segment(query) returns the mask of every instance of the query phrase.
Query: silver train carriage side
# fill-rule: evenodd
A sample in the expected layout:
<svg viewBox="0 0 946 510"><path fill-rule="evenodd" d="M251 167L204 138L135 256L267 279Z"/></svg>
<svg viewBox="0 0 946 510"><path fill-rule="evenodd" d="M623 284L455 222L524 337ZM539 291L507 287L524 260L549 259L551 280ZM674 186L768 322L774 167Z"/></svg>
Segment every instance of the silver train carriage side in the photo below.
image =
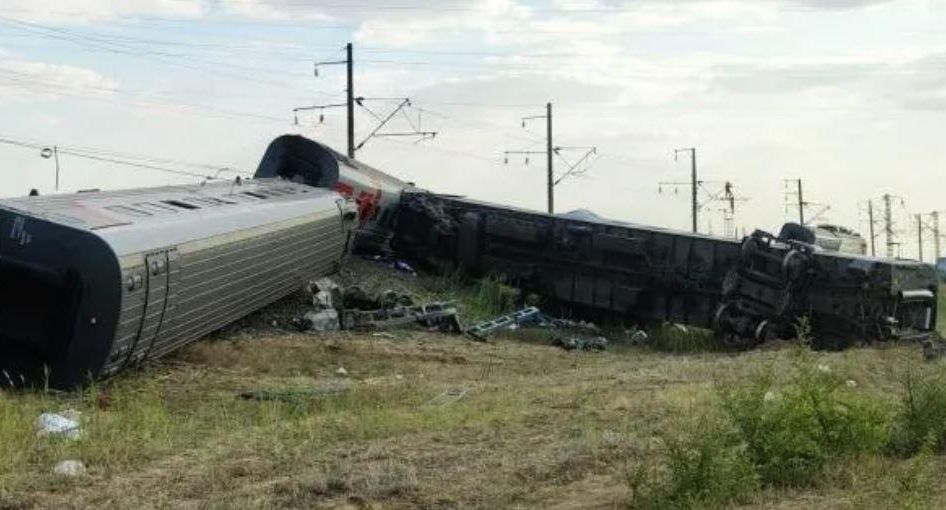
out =
<svg viewBox="0 0 946 510"><path fill-rule="evenodd" d="M342 195L355 201L359 214L355 248L370 251L376 251L385 247L393 232L394 215L399 207L401 192L415 188L412 183L403 181L360 162L353 160L325 145L299 135L282 135L273 140L267 148L255 174L255 178L267 178L280 177L295 182L317 187L333 189Z"/></svg>
<svg viewBox="0 0 946 510"><path fill-rule="evenodd" d="M261 180L8 199L0 200L0 386L46 382L56 388L73 388L91 380L111 376L124 368L170 352L293 292L307 279L335 272L346 251L357 210L338 193L277 179Z"/></svg>

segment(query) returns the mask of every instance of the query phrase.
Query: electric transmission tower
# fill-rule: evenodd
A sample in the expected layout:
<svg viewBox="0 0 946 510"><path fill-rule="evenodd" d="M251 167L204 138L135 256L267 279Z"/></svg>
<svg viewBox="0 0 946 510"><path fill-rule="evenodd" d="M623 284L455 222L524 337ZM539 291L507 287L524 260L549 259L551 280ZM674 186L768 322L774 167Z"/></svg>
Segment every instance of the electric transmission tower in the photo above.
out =
<svg viewBox="0 0 946 510"><path fill-rule="evenodd" d="M698 176L697 163L697 148L692 148L674 149L674 159L677 160L679 153L689 153L690 161L690 182L662 181L658 183L658 193L663 194L665 188L673 189L673 195L678 195L680 188L688 188L690 196L691 228L694 233L699 233L698 224L700 212L711 203L724 202L724 207L719 209L723 214L724 235L736 237L735 218L735 202L745 202L749 198L737 196L735 192L735 188L731 181L700 180Z"/></svg>
<svg viewBox="0 0 946 510"><path fill-rule="evenodd" d="M577 176L585 174L590 167L584 164L597 155L597 148L593 146L558 146L553 143L553 116L552 103L546 103L546 113L542 115L527 116L520 119L522 127L526 127L528 120L546 119L546 150L542 151L520 150L510 150L504 151L504 164L509 164L509 156L514 155L524 156L524 164L529 165L529 155L546 155L547 171L546 187L547 195L547 214L554 214L554 187L570 176ZM557 178L554 173L554 160L556 156L566 164L566 170ZM567 151L581 151L581 156L573 163L567 160L562 153Z"/></svg>
<svg viewBox="0 0 946 510"><path fill-rule="evenodd" d="M347 156L354 160L356 151L362 148L370 139L378 137L418 137L418 141L436 137L437 131L422 131L419 126L420 123L414 124L411 117L404 115L413 130L402 132L381 132L382 128L390 122L399 112L404 114L404 109L412 106L409 98L369 98L354 95L354 71L353 48L352 43L347 43L345 47L346 59L340 60L314 62L313 75L319 78L319 68L324 66L345 65L347 82L346 93L346 102L342 103L325 104L297 107L292 109L294 125L299 125L299 113L310 111L319 111L319 125L325 122L324 110L345 107L347 116ZM355 138L355 118L354 114L355 106L362 108L375 118L378 123L368 136L357 144ZM383 117L364 105L366 101L385 101L397 103L395 107Z"/></svg>

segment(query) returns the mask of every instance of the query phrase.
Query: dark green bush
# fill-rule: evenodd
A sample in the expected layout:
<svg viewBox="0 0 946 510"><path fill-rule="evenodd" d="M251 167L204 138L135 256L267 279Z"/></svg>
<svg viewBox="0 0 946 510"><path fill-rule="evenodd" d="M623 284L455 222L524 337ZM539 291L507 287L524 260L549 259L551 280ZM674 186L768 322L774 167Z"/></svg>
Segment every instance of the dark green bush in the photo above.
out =
<svg viewBox="0 0 946 510"><path fill-rule="evenodd" d="M910 372L903 379L903 392L891 435L890 446L895 453L906 456L919 452L928 441L934 451L942 452L946 447L946 371L940 368L924 373Z"/></svg>
<svg viewBox="0 0 946 510"><path fill-rule="evenodd" d="M719 419L704 418L693 422L680 433L662 437L665 448L665 463L663 472L652 471L638 471L631 482L632 498L629 506L634 509L689 509L722 508L734 502L744 501L760 485L744 445L731 425Z"/></svg>
<svg viewBox="0 0 946 510"><path fill-rule="evenodd" d="M846 386L846 381L825 367L803 362L799 364L797 373L787 385L776 387L771 373L761 374L747 385L721 389L723 407L738 429L763 483L771 485L786 486L808 485L816 481L829 462L840 461L855 454L875 452L881 449L888 439L889 419L885 409Z"/></svg>

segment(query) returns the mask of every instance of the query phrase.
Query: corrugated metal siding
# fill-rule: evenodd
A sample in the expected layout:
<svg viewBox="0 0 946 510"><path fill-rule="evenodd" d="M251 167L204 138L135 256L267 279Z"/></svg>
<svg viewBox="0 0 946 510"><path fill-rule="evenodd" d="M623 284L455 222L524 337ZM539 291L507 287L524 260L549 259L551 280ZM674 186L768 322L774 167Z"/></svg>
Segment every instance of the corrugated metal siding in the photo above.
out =
<svg viewBox="0 0 946 510"><path fill-rule="evenodd" d="M129 358L134 362L159 357L224 326L299 289L306 280L334 272L345 249L348 232L341 227L337 208L334 213L312 221L286 228L275 224L268 233L254 228L255 235L217 245L202 240L198 243L202 249L193 252L186 244L180 247L179 275L174 277L163 321L153 343L143 340L154 331L142 331L142 339L135 344L136 326L141 323L144 295L142 290L126 293L119 333L105 373L110 374L119 370L132 345L134 349ZM150 307L146 323L150 323L161 310ZM149 299L159 299L162 288L150 291ZM145 268L139 267L125 271L132 274ZM239 236L226 236L231 239Z"/></svg>

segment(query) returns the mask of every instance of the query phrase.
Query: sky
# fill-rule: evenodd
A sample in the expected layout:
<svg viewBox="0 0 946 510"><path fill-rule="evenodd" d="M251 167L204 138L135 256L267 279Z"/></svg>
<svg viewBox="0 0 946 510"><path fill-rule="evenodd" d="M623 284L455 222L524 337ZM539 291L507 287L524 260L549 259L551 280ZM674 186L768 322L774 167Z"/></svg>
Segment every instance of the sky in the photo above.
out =
<svg viewBox="0 0 946 510"><path fill-rule="evenodd" d="M0 197L55 192L55 158L41 158L42 147L58 146L62 192L186 183L253 172L269 141L282 133L300 133L345 151L345 108L300 111L294 118L293 108L342 103L345 98L345 66L314 64L343 60L345 43L354 44L355 95L367 98L356 112L356 139L361 143L405 97L411 100L378 133L437 132L436 137L387 136L369 138L357 155L360 160L427 189L538 210L545 210L545 158L542 154L504 156L505 151L541 152L545 146L545 119L545 103L553 103L553 144L562 147L554 162L557 178L595 147L556 188L556 212L584 208L614 219L681 229L690 228L690 162L685 152L674 158L674 149L696 147L701 189L700 231L726 235L725 203L713 200L727 180L736 192L734 231L775 230L798 215L787 179L802 179L807 216L868 232L867 203L871 199L880 218L885 194L890 194L896 233L903 256L917 257L917 215L944 209L946 92L946 5L942 0L474 0L108 0L2 0L0 12ZM924 234L925 259L933 260L932 235Z"/></svg>

